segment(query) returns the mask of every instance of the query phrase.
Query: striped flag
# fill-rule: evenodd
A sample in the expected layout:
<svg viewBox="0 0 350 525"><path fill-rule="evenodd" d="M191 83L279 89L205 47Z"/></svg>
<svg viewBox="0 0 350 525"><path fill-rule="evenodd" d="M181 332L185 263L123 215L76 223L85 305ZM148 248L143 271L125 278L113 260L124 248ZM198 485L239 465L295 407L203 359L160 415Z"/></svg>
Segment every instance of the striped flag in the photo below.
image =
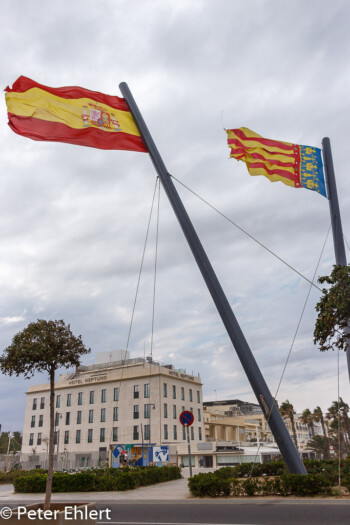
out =
<svg viewBox="0 0 350 525"><path fill-rule="evenodd" d="M252 175L265 175L271 182L280 181L287 185L297 188L303 187L315 191L319 193L327 198L321 154L321 149L313 147L293 144L285 142L266 139L255 133L247 128L243 128L226 130L228 137L228 144L231 150L230 156L238 160L245 162L249 172Z"/></svg>
<svg viewBox="0 0 350 525"><path fill-rule="evenodd" d="M6 101L8 112L9 125L13 131L20 135L36 140L53 141L69 143L103 149L129 150L143 152L148 152L125 100L116 96L112 96L74 86L68 87L53 88L39 84L28 78L21 76L15 82L11 88L6 88Z"/></svg>

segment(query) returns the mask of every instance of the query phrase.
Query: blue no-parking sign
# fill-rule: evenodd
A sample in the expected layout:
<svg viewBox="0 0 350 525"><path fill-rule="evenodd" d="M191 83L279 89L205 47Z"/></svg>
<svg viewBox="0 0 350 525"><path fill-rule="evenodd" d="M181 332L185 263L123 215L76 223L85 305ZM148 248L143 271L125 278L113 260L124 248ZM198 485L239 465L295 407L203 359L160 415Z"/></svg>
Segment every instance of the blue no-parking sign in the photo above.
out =
<svg viewBox="0 0 350 525"><path fill-rule="evenodd" d="M179 417L180 422L182 425L187 427L193 424L194 420L194 416L193 416L192 412L188 411L182 411Z"/></svg>

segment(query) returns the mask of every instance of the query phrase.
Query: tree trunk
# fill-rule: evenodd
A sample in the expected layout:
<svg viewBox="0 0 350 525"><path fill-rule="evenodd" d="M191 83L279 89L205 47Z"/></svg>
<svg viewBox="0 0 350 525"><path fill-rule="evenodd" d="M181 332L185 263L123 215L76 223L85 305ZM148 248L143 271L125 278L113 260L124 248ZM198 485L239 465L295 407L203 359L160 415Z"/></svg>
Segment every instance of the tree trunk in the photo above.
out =
<svg viewBox="0 0 350 525"><path fill-rule="evenodd" d="M47 479L46 488L46 492L44 506L44 510L50 509L51 497L52 489L53 467L54 445L54 405L55 397L54 386L55 376L55 369L51 367L50 374L50 421L49 444L49 459Z"/></svg>
<svg viewBox="0 0 350 525"><path fill-rule="evenodd" d="M323 436L326 437L327 437L327 435L325 423L323 416L322 414L320 417L320 420L322 428Z"/></svg>
<svg viewBox="0 0 350 525"><path fill-rule="evenodd" d="M290 417L292 429L293 438L296 449L298 452L298 443L296 431L295 424L294 416L292 412L290 415Z"/></svg>
<svg viewBox="0 0 350 525"><path fill-rule="evenodd" d="M314 424L312 420L311 420L309 425L310 427L311 432L311 436L314 437L315 433L314 428Z"/></svg>

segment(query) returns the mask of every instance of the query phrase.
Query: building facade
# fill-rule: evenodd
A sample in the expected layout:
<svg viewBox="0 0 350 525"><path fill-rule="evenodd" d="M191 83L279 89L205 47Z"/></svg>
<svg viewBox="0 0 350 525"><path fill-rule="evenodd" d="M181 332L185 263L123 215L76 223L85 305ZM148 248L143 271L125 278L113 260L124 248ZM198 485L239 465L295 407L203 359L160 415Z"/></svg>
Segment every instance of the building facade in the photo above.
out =
<svg viewBox="0 0 350 525"><path fill-rule="evenodd" d="M150 449L168 450L168 456L163 454L163 461L181 464L186 462L187 450L187 439L185 429L180 423L179 416L183 410L190 410L194 416L194 422L190 429L190 437L194 451L198 442L204 441L204 433L202 399L202 384L199 376L188 374L183 370L177 370L171 365L163 365L148 358L125 359L115 360L116 352L111 352L109 361L87 366L81 366L73 373L61 375L55 383L55 468L71 468L95 466L106 461L110 450L125 450L130 461L146 464L155 460L150 453ZM30 387L27 393L22 450L22 461L43 464L48 453L49 423L49 383Z"/></svg>
<svg viewBox="0 0 350 525"><path fill-rule="evenodd" d="M259 405L254 403L245 402L237 400L228 400L204 402L203 407L205 434L206 441L210 443L213 456L213 466L219 466L232 465L244 462L255 461L255 455L259 454L260 461L268 461L279 456L280 454L267 421ZM314 458L314 452L308 449L308 442L311 437L310 428L302 422L302 414L294 414L298 445L298 451L302 458ZM284 418L284 422L293 440L292 423L289 418ZM315 434L321 434L321 425L315 423L313 429Z"/></svg>

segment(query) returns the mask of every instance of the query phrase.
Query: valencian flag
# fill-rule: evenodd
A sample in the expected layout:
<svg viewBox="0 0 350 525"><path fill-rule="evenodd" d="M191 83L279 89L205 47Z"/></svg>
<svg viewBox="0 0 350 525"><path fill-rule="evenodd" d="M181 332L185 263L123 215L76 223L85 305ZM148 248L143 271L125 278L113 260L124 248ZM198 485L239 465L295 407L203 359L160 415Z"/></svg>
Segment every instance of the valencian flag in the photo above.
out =
<svg viewBox="0 0 350 525"><path fill-rule="evenodd" d="M148 152L125 100L116 96L112 96L74 86L68 87L53 88L39 84L28 78L21 76L15 82L11 88L6 88L6 102L8 111L9 125L13 131L23 136L36 140L63 142L109 150L127 150L143 152Z"/></svg>
<svg viewBox="0 0 350 525"><path fill-rule="evenodd" d="M287 185L297 188L303 187L315 191L319 193L327 198L321 154L321 150L319 148L266 139L255 133L247 128L242 127L238 129L226 130L228 137L228 144L231 150L230 157L240 160L246 163L248 170L251 175L265 175L271 182L280 181Z"/></svg>

